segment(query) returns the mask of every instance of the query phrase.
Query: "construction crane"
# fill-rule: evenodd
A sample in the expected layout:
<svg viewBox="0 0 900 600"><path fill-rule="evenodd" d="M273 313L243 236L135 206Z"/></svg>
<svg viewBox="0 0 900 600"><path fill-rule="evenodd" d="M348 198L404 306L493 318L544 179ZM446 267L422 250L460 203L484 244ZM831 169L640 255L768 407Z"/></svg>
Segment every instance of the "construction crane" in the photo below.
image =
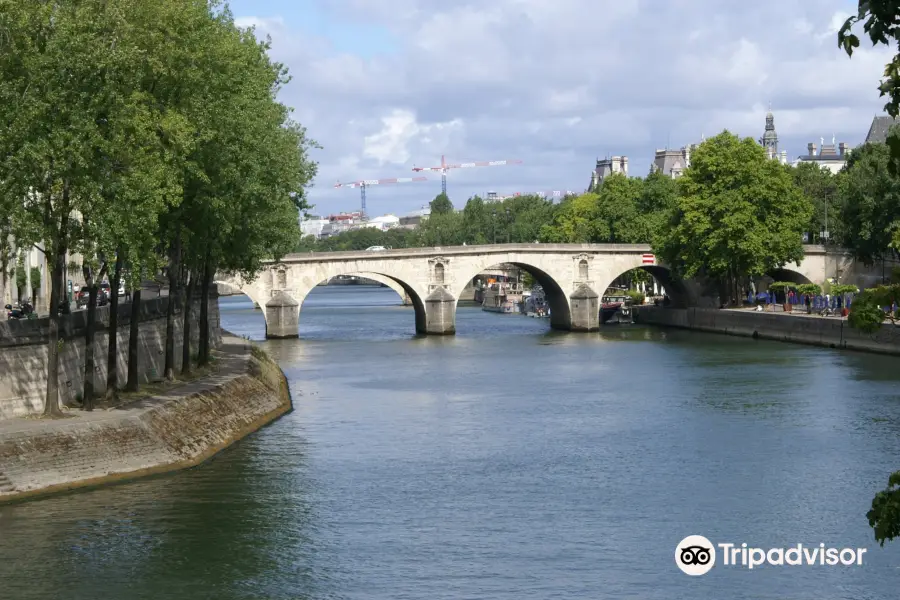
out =
<svg viewBox="0 0 900 600"><path fill-rule="evenodd" d="M378 185L402 183L417 182L427 181L427 177L415 177L411 178L392 178L384 179L364 180L346 183L336 183L333 187L338 188L344 187L351 188L360 188L361 192L361 208L362 218L366 217L366 187L373 185Z"/></svg>
<svg viewBox="0 0 900 600"><path fill-rule="evenodd" d="M576 195L576 193L572 191L556 191L534 192L524 193L520 192L516 192L512 194L503 195L499 195L495 192L489 191L487 194L485 199L490 201L511 199L512 198L530 195L538 196L544 198L550 197L555 198L560 198L571 195Z"/></svg>
<svg viewBox="0 0 900 600"><path fill-rule="evenodd" d="M485 166L501 166L515 164L522 164L523 161L519 160L484 161L454 164L447 164L443 155L441 156L441 165L436 167L414 167L413 171L418 172L427 171L440 172L442 181L442 193L446 195L447 191L447 173L450 169L478 167Z"/></svg>

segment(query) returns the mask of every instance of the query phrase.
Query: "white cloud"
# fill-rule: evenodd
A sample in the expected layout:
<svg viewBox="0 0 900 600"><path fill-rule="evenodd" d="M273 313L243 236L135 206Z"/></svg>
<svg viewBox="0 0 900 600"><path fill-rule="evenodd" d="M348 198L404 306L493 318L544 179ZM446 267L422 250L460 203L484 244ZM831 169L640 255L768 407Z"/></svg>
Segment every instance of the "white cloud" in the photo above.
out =
<svg viewBox="0 0 900 600"><path fill-rule="evenodd" d="M487 189L508 190L584 189L597 156L627 154L633 175L645 175L655 148L688 144L726 129L758 139L763 130L765 112L771 102L782 147L793 157L805 152L806 144L822 136L856 144L864 138L873 115L882 111L877 86L891 49L860 48L850 60L837 46L836 33L847 17L845 0L764 0L754 3L723 3L718 0L626 0L600 3L587 0L495 0L491 2L426 0L313 0L346 23L389 32L397 40L395 52L366 55L336 52L331 41L293 32L288 16L242 17L272 39L275 58L287 64L295 77L282 96L324 150L317 153L321 175L311 197L324 212L355 206L356 197L331 187L332 181L409 176L413 165L437 164L443 154L452 162L521 158L523 166L470 169L451 174L450 193L456 204ZM387 187L376 192L384 208L401 212L417 208L440 190L437 177L435 183ZM263 11L265 0L258 0L254 6Z"/></svg>
<svg viewBox="0 0 900 600"><path fill-rule="evenodd" d="M415 114L411 110L396 109L389 115L381 119L383 126L381 130L374 134L365 137L364 142L363 155L378 161L379 165L391 164L396 165L403 165L410 161L410 144L418 142L425 145L446 144L451 136L461 129L462 124L460 120L423 126L417 122Z"/></svg>

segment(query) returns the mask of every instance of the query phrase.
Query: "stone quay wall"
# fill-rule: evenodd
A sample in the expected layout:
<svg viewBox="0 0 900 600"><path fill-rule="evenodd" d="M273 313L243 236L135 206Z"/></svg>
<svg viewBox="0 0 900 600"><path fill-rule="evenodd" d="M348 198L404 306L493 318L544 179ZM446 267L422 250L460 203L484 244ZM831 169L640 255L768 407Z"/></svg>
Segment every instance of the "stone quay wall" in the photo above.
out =
<svg viewBox="0 0 900 600"><path fill-rule="evenodd" d="M641 306L636 311L636 321L643 324L649 324L787 342L896 355L900 355L900 328L889 323L882 325L881 330L873 334L866 334L852 328L845 318L808 316L780 313L763 313L747 310L723 310L694 308L684 309L650 306Z"/></svg>
<svg viewBox="0 0 900 600"><path fill-rule="evenodd" d="M49 318L0 321L0 420L40 413L43 409L46 388ZM167 296L141 300L139 334L139 375L143 383L157 380L164 375ZM84 339L87 311L82 310L63 317L60 337L63 341L60 354L59 379L60 402L71 405L82 391L84 378ZM94 386L101 395L106 390L110 306L97 308L94 345L95 361ZM119 303L118 310L117 345L119 385L123 387L127 380L128 350L131 315L131 304ZM218 297L212 289L209 299L210 348L216 348L221 340ZM191 323L192 355L196 355L199 341L199 317L201 301L198 296L192 303ZM182 356L183 318L181 311L177 311L175 322L175 366L180 369Z"/></svg>
<svg viewBox="0 0 900 600"><path fill-rule="evenodd" d="M0 422L0 502L8 502L67 490L116 482L195 466L233 443L292 409L287 379L276 363L246 340L226 334L216 355L218 370L209 376L173 389L165 394L146 398L120 408L82 413L63 419L16 419Z"/></svg>

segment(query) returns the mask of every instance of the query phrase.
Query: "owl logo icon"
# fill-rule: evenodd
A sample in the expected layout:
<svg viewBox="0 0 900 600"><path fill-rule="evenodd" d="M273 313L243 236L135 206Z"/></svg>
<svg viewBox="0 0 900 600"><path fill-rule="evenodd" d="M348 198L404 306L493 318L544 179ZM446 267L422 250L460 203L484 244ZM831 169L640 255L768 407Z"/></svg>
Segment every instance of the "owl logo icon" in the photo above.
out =
<svg viewBox="0 0 900 600"><path fill-rule="evenodd" d="M715 564L716 557L714 544L704 536L692 535L685 538L676 546L675 561L681 571L690 576L697 576L706 574Z"/></svg>

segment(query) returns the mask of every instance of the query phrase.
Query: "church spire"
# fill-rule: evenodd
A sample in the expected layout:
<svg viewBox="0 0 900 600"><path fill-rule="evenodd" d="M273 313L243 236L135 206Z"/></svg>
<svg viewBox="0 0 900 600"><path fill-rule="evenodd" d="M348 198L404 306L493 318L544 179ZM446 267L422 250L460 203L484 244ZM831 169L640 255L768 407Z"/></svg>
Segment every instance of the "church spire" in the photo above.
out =
<svg viewBox="0 0 900 600"><path fill-rule="evenodd" d="M768 155L773 156L778 156L778 138L774 124L774 116L771 110L771 102L766 117L765 131L759 142L766 150Z"/></svg>

